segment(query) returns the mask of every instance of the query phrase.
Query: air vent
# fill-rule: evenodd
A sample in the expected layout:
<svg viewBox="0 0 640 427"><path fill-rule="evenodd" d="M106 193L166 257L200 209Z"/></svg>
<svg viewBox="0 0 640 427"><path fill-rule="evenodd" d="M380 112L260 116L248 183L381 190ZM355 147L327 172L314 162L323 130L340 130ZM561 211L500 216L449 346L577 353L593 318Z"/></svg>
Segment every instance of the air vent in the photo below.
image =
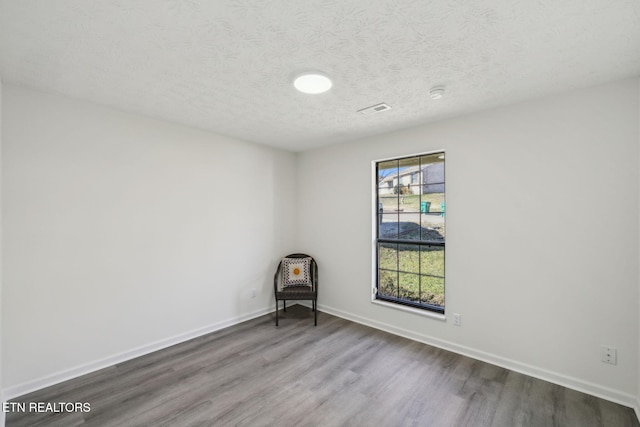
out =
<svg viewBox="0 0 640 427"><path fill-rule="evenodd" d="M385 103L381 103L373 106L371 106L357 111L360 113L366 115L377 113L385 111L390 110L392 107Z"/></svg>

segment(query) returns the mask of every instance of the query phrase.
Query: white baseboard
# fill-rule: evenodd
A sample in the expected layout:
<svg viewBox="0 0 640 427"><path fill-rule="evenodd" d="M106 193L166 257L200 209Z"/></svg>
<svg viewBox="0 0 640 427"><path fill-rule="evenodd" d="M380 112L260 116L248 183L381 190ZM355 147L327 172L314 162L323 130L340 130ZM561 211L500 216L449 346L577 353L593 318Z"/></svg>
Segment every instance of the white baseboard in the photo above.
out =
<svg viewBox="0 0 640 427"><path fill-rule="evenodd" d="M636 396L603 386L544 369L464 346L448 341L411 331L371 319L349 313L324 305L318 305L319 310L345 319L413 340L469 357L559 385L635 409L640 420L640 402Z"/></svg>
<svg viewBox="0 0 640 427"><path fill-rule="evenodd" d="M637 418L640 423L640 396L636 401L634 407L635 413Z"/></svg>
<svg viewBox="0 0 640 427"><path fill-rule="evenodd" d="M38 379L25 382L2 390L3 402L86 374L154 352L189 340L213 332L223 329L266 314L273 311L274 307L267 307L230 319L157 341L123 352L46 376Z"/></svg>

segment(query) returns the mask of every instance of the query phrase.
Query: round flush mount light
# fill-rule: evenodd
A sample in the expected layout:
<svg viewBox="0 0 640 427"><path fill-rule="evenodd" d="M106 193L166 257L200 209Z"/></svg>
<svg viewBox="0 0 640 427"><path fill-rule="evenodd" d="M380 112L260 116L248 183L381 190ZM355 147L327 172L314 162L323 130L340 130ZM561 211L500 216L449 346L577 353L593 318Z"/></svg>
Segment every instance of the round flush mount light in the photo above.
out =
<svg viewBox="0 0 640 427"><path fill-rule="evenodd" d="M444 96L445 89L441 86L440 86L432 88L429 91L430 98L435 100L440 99Z"/></svg>
<svg viewBox="0 0 640 427"><path fill-rule="evenodd" d="M332 82L329 77L322 73L314 72L308 72L300 75L296 77L293 83L296 89L302 93L311 94L319 94L328 91L332 86Z"/></svg>

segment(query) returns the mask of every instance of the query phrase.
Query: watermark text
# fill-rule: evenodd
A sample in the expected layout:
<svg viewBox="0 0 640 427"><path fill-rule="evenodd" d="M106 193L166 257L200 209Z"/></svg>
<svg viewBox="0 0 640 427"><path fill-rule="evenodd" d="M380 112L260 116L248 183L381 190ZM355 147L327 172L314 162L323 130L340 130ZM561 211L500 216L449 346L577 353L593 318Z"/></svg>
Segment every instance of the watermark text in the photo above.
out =
<svg viewBox="0 0 640 427"><path fill-rule="evenodd" d="M2 412L9 413L17 412L28 413L61 413L84 412L90 412L92 406L87 402L2 402Z"/></svg>

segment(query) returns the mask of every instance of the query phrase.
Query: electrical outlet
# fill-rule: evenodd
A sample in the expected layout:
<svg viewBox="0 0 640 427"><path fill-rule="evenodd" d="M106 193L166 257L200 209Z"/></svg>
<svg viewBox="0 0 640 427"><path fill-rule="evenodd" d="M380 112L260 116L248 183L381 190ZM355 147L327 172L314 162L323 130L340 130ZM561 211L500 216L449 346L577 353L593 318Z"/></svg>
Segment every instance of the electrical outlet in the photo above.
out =
<svg viewBox="0 0 640 427"><path fill-rule="evenodd" d="M601 349L601 361L605 363L610 363L608 364L616 365L617 363L617 349L613 347L602 346Z"/></svg>
<svg viewBox="0 0 640 427"><path fill-rule="evenodd" d="M454 313L453 316L453 322L454 326L461 326L461 315L457 313Z"/></svg>

